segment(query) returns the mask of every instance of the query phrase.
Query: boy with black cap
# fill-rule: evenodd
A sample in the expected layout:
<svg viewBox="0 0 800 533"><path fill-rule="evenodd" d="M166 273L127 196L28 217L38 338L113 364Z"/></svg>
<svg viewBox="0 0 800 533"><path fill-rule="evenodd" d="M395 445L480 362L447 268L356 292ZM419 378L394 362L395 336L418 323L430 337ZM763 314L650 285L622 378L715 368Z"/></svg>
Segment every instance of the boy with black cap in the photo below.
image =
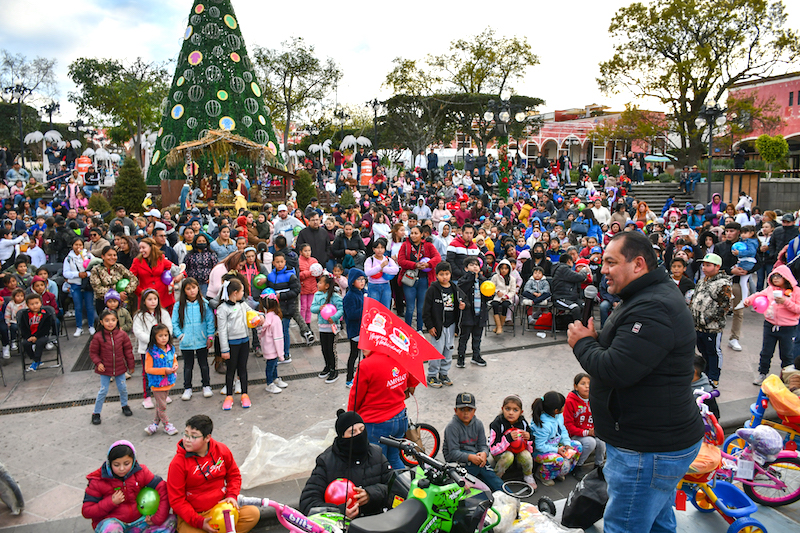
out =
<svg viewBox="0 0 800 533"><path fill-rule="evenodd" d="M476 403L474 395L467 392L457 394L455 406L455 415L445 428L443 443L443 454L446 461L458 463L466 467L467 471L485 483L492 492L502 489L503 482L495 473L487 462L490 455L490 451L484 427L481 421L475 417Z"/></svg>

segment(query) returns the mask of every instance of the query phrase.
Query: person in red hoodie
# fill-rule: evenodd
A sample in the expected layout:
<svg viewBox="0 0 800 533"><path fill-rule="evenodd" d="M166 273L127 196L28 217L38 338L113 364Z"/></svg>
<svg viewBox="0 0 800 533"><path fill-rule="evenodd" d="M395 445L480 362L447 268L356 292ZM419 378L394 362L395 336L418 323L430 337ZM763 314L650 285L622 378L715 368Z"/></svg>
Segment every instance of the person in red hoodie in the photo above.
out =
<svg viewBox="0 0 800 533"><path fill-rule="evenodd" d="M583 451L573 471L573 476L580 480L592 470L585 467L584 464L591 453L595 451L595 466L603 466L605 459L605 443L595 436L591 408L588 401L591 376L585 373L578 373L574 379L574 389L567 396L563 413L564 424L571 438L581 443Z"/></svg>
<svg viewBox="0 0 800 533"><path fill-rule="evenodd" d="M161 477L155 475L144 465L138 463L133 444L125 440L119 440L112 444L107 455L107 461L98 469L87 475L88 482L82 507L82 515L92 521L92 527L96 533L170 533L175 531L176 519L174 515L169 514L170 505L168 501L166 484ZM158 492L160 499L157 511L151 516L142 516L138 509L136 497L145 486L154 489Z"/></svg>
<svg viewBox="0 0 800 533"><path fill-rule="evenodd" d="M195 415L187 421L182 440L177 445L177 452L170 464L167 485L167 491L169 502L177 516L177 533L218 532L208 523L211 519L211 511L218 503L228 502L239 510L239 517L236 523L236 533L247 533L257 525L260 515L259 508L252 506L239 506L237 500L241 486L241 474L229 448L211 437L213 421L207 415Z"/></svg>

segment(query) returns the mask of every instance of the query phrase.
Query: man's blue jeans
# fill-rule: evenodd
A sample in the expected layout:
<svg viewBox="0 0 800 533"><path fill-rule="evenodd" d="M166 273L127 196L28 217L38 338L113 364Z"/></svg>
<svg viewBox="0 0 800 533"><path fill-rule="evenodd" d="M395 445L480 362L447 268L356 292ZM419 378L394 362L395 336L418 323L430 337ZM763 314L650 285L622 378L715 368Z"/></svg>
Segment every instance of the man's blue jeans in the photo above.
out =
<svg viewBox="0 0 800 533"><path fill-rule="evenodd" d="M607 458L603 471L604 476L608 484L609 499L605 509L603 529L604 533L620 533L627 532L648 533L674 533L676 529L676 522L673 509L677 483L684 476L700 449L701 441L688 448L677 452L643 453L607 445Z"/></svg>
<svg viewBox="0 0 800 533"><path fill-rule="evenodd" d="M379 442L380 437L385 436L390 436L403 439L408 428L408 421L405 407L401 412L384 422L378 423L365 423L368 436L369 442L380 446L392 468L398 470L406 467L400 458L399 449L385 446Z"/></svg>
<svg viewBox="0 0 800 533"><path fill-rule="evenodd" d="M83 188L84 193L86 194L87 198L91 197L93 193L99 192L100 188L97 186L85 185Z"/></svg>

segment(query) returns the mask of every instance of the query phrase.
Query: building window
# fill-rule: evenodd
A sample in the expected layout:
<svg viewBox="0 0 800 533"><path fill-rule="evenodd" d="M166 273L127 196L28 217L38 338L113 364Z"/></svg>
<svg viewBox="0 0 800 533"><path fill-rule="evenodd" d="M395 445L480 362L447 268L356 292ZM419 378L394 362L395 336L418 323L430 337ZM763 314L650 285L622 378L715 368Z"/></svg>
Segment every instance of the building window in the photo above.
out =
<svg viewBox="0 0 800 533"><path fill-rule="evenodd" d="M788 106L793 106L793 104L794 92L790 92ZM800 96L799 97L800 99Z"/></svg>

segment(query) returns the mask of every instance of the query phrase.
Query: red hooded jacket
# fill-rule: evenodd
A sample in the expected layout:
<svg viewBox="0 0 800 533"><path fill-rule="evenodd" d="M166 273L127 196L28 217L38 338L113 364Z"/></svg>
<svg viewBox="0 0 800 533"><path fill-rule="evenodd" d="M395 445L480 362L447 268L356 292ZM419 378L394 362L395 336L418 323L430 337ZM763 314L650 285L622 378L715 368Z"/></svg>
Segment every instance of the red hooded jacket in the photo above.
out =
<svg viewBox="0 0 800 533"><path fill-rule="evenodd" d="M594 428L591 409L588 401L580 397L575 391L571 391L567 396L563 412L564 424L568 432L571 437L583 437L588 435L588 431Z"/></svg>
<svg viewBox="0 0 800 533"><path fill-rule="evenodd" d="M177 443L177 452L170 464L167 483L167 491L170 504L177 515L194 528L202 529L203 518L200 514L210 509L226 497L237 498L241 487L241 474L229 448L211 438L209 442L208 453L202 457L183 448L183 439Z"/></svg>
<svg viewBox="0 0 800 533"><path fill-rule="evenodd" d="M154 488L159 493L160 499L158 510L152 519L153 524L160 525L168 518L170 505L168 501L166 484L159 476L155 476L147 467L135 461L129 473L122 479L114 475L108 463L104 463L100 468L87 475L88 485L86 489L82 509L82 515L92 521L92 528L96 528L99 522L107 518L115 518L127 523L134 522L142 516L137 509L136 498L140 490L145 487ZM112 494L118 490L124 491L125 499L121 504L115 505L112 501Z"/></svg>

